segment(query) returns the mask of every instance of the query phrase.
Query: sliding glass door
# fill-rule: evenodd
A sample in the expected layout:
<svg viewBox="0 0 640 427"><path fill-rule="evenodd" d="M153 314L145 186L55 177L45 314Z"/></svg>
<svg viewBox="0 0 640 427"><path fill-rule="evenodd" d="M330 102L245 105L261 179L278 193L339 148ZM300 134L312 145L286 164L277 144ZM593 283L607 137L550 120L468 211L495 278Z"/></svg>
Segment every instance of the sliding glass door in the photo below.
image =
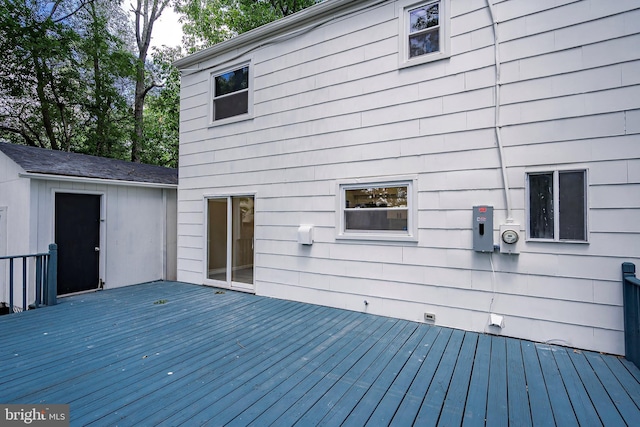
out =
<svg viewBox="0 0 640 427"><path fill-rule="evenodd" d="M254 196L229 196L228 197L212 198L207 199L207 265L206 278L216 282L223 286L253 291L254 287Z"/></svg>

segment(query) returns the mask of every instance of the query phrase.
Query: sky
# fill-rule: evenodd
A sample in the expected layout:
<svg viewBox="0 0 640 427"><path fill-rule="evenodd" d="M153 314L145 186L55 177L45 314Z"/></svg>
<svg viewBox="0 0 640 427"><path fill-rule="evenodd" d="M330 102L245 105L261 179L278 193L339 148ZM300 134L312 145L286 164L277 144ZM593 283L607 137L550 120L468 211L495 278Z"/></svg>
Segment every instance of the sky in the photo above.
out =
<svg viewBox="0 0 640 427"><path fill-rule="evenodd" d="M163 45L174 47L182 44L182 32L181 25L178 21L179 15L175 13L171 7L165 8L160 17L154 24L152 34L151 47L159 47ZM134 20L133 13L129 12L131 8L131 2L124 1L121 7L130 14L130 19Z"/></svg>
<svg viewBox="0 0 640 427"><path fill-rule="evenodd" d="M175 47L173 46L181 45L182 39L182 32L181 25L178 21L179 15L174 12L172 8L168 7L167 6L153 28L151 46L154 47L159 47L163 45Z"/></svg>

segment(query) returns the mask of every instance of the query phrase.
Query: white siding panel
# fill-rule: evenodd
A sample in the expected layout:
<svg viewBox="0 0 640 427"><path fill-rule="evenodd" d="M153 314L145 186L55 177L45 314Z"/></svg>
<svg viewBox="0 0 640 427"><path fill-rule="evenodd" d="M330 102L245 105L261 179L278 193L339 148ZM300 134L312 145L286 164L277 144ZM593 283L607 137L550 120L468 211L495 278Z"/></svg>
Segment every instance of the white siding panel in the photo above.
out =
<svg viewBox="0 0 640 427"><path fill-rule="evenodd" d="M486 9L486 0L468 0L464 2L455 1L450 4L451 12L451 16L456 17L459 15L467 14L475 11L479 9Z"/></svg>
<svg viewBox="0 0 640 427"><path fill-rule="evenodd" d="M640 234L640 221L638 221L638 209L592 209L590 213L591 229L596 232L620 232ZM634 191L628 193L628 197L636 198L640 196L636 188Z"/></svg>
<svg viewBox="0 0 640 427"><path fill-rule="evenodd" d="M590 201L590 206L600 208L598 209L606 208L610 209L615 208L640 208L640 184L632 184L628 185L622 185L592 186L589 193Z"/></svg>
<svg viewBox="0 0 640 427"><path fill-rule="evenodd" d="M531 2L527 0L511 0L497 3L496 7L499 21L506 21L517 18L521 16L540 12L545 10L554 9L560 6L576 2L582 0L539 0L535 2Z"/></svg>
<svg viewBox="0 0 640 427"><path fill-rule="evenodd" d="M628 182L631 183L640 183L640 159L636 159L638 160L632 160L628 161L627 165L628 169Z"/></svg>
<svg viewBox="0 0 640 427"><path fill-rule="evenodd" d="M442 108L442 112L446 114L456 112L480 109L493 106L494 104L494 88L486 88L443 97Z"/></svg>
<svg viewBox="0 0 640 427"><path fill-rule="evenodd" d="M592 19L592 15L590 12L590 2L586 1L576 1L552 9L525 15L519 18L513 19L506 23L513 31L517 28L521 30L523 34L516 33L512 35L508 33L504 34L506 41L524 35L532 35L542 33L569 26Z"/></svg>
<svg viewBox="0 0 640 427"><path fill-rule="evenodd" d="M624 184L633 182L628 179L628 161L624 160L618 161L601 161L596 163L592 163L589 167L589 180L592 185L617 184Z"/></svg>
<svg viewBox="0 0 640 427"><path fill-rule="evenodd" d="M508 62L516 60L535 56L556 50L556 39L554 33L542 33L539 34L506 42L500 44L500 50L501 60Z"/></svg>
<svg viewBox="0 0 640 427"><path fill-rule="evenodd" d="M528 102L535 100L596 91L606 89L619 88L622 84L622 66L618 64L616 65L570 73L532 80L527 80L515 83L504 85L501 94L501 101L505 104L509 104L517 102Z"/></svg>
<svg viewBox="0 0 640 427"><path fill-rule="evenodd" d="M640 109L636 109L625 112L625 133L630 134L640 134Z"/></svg>
<svg viewBox="0 0 640 427"><path fill-rule="evenodd" d="M452 37L451 42L451 51L453 55L461 54L462 53L477 50L489 46L493 46L493 26L487 26L489 27L482 28L472 32L469 32Z"/></svg>
<svg viewBox="0 0 640 427"><path fill-rule="evenodd" d="M470 32L492 26L492 23L489 10L485 7L474 10L471 10L466 13L455 16L452 16L451 23L451 36L453 37Z"/></svg>
<svg viewBox="0 0 640 427"><path fill-rule="evenodd" d="M625 134L625 114L621 112L619 113L604 114L595 116L570 118L565 120L536 123L517 124L503 127L503 135L505 146L556 141L575 140L588 138L601 137L606 137Z"/></svg>
<svg viewBox="0 0 640 427"><path fill-rule="evenodd" d="M555 46L558 50L597 43L603 40L615 39L629 33L625 32L625 15L615 15L609 17L600 19L561 29L554 31L555 39ZM633 13L627 15L632 15Z"/></svg>
<svg viewBox="0 0 640 427"><path fill-rule="evenodd" d="M465 83L465 88L468 90L472 90L482 88L490 87L494 87L495 83L495 69L492 63L492 65L468 71L464 73Z"/></svg>
<svg viewBox="0 0 640 427"><path fill-rule="evenodd" d="M640 59L640 50L636 48L640 42L640 34L636 34L621 38L588 45L582 47L583 61L583 66L586 68L601 66ZM601 54L606 51L606 55Z"/></svg>

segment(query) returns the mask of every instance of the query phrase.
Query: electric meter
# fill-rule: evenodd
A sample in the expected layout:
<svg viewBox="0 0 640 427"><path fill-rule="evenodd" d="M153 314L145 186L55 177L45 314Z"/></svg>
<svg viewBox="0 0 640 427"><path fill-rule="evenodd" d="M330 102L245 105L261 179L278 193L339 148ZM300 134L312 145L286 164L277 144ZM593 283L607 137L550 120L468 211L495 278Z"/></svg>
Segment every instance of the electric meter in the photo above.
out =
<svg viewBox="0 0 640 427"><path fill-rule="evenodd" d="M502 232L502 239L505 243L509 244L513 244L517 242L519 238L518 234L515 230L509 229L506 230Z"/></svg>

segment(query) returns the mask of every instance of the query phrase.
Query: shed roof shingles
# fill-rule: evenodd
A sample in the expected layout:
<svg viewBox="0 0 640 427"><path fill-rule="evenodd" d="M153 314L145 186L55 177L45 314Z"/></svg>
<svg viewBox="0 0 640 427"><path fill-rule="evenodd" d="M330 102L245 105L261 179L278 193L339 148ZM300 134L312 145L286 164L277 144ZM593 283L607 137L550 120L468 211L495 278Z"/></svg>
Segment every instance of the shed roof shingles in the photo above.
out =
<svg viewBox="0 0 640 427"><path fill-rule="evenodd" d="M177 169L94 156L26 146L22 145L0 142L0 150L27 172L32 173L122 181L177 185L178 181L178 173Z"/></svg>

